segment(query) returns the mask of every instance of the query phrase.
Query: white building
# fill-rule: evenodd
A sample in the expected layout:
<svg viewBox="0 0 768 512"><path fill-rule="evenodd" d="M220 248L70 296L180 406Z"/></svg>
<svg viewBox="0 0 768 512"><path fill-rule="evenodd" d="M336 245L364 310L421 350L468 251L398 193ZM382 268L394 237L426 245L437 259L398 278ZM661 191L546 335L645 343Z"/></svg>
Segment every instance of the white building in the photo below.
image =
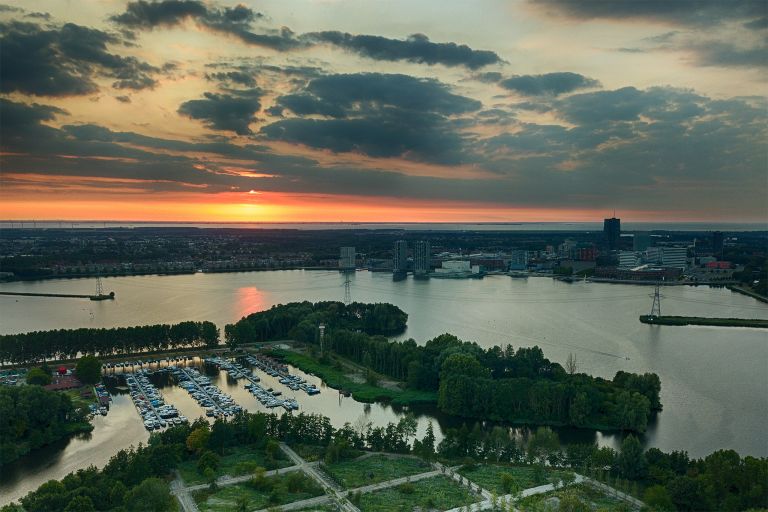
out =
<svg viewBox="0 0 768 512"><path fill-rule="evenodd" d="M345 270L352 270L356 268L356 256L355 247L341 247L340 251L339 268Z"/></svg>
<svg viewBox="0 0 768 512"><path fill-rule="evenodd" d="M453 276L458 277L467 276L480 273L480 269L479 265L471 265L470 261L466 260L450 260L446 261L443 261L441 268L436 269L436 275L440 277L446 277Z"/></svg>
<svg viewBox="0 0 768 512"><path fill-rule="evenodd" d="M640 263L640 259L639 254L633 251L619 251L619 267L627 268L631 268L636 267Z"/></svg>
<svg viewBox="0 0 768 512"><path fill-rule="evenodd" d="M687 247L649 247L645 252L645 262L653 264L661 265L665 267L669 267L685 269L687 266Z"/></svg>

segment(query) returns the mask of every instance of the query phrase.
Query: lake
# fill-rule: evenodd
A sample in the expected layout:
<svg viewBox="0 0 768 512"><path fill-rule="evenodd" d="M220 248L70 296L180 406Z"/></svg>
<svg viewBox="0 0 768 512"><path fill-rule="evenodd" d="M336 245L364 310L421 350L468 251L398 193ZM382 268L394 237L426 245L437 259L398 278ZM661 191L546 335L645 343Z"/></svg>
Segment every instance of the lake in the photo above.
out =
<svg viewBox="0 0 768 512"><path fill-rule="evenodd" d="M395 280L387 273L356 272L351 278L351 296L353 301L394 303L409 314L408 329L400 338L412 337L421 343L446 331L485 347L509 343L516 347L539 345L549 359L563 363L571 352L577 359L580 371L611 379L617 371L656 372L661 377L663 410L653 421L643 439L644 444L666 450L686 450L696 458L718 449L732 448L743 454L768 457L768 337L765 330L736 328L653 326L640 323L637 317L650 311L652 287L584 282L566 283L538 276L525 279L496 276L465 280ZM294 300L343 300L344 276L334 271L295 271L282 271L103 278L105 290L117 293L114 301L93 302L79 299L0 296L0 334L60 328L124 326L210 319L221 328L247 314ZM0 505L22 495L43 482L89 464L101 466L119 449L149 438L128 396L117 395L110 415L96 418L93 433L46 449L9 468L0 477ZM768 305L722 288L694 287L664 287L663 314L768 319ZM394 421L404 412L382 404L363 404L339 397L335 391L325 388L318 397L297 396L302 411L326 413L336 425L366 421L378 424ZM95 289L95 278L0 284L0 291L88 293ZM564 441L593 441L615 447L622 439L616 434L566 429L558 430ZM166 399L192 418L202 411L180 387L163 388ZM239 386L218 375L215 382L250 410L261 410L258 403ZM441 429L458 423L431 410L418 410L420 436L431 418Z"/></svg>

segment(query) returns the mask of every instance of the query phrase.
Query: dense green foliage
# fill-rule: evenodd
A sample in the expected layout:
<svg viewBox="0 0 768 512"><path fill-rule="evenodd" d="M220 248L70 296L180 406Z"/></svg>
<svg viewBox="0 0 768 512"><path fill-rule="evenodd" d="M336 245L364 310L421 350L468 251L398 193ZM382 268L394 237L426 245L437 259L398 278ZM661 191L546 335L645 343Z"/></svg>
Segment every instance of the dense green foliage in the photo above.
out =
<svg viewBox="0 0 768 512"><path fill-rule="evenodd" d="M214 347L218 344L219 334L217 327L211 322L194 322L190 321L172 325L156 325L132 327L63 329L0 336L0 362L24 363L46 359L72 359L81 354L105 355L125 354L184 347Z"/></svg>
<svg viewBox="0 0 768 512"><path fill-rule="evenodd" d="M349 306L332 302L314 304L303 302L274 307L265 312L253 314L226 328L227 338L235 344L249 340L292 338L309 344L318 344L317 325L322 322L326 325L324 349L344 357L373 371L407 383L410 390L438 391L438 405L441 411L453 415L486 420L575 426L644 432L652 411L662 409L659 400L660 382L656 374L637 375L619 372L612 381L577 373L570 375L558 364L546 359L539 347L513 349L509 346L484 349L475 343L466 342L446 333L420 346L412 339L394 343L378 333L383 325L405 325L406 315L392 305L353 304Z"/></svg>
<svg viewBox="0 0 768 512"><path fill-rule="evenodd" d="M78 379L85 384L93 384L98 383L101 379L102 364L100 360L93 356L86 355L80 358L77 363L75 373Z"/></svg>
<svg viewBox="0 0 768 512"><path fill-rule="evenodd" d="M328 418L317 414L277 415L262 413L242 413L227 421L218 419L211 426L202 418L189 425L173 427L163 432L152 434L148 445L119 451L101 471L92 467L70 474L61 481L50 481L20 500L25 509L58 512L66 510L89 510L88 499L95 510L140 510L138 503L160 504L153 510L169 510L168 487L157 484L182 462L209 467L219 459L212 454L244 446L259 447L267 456L276 449L275 439L295 445L323 447L330 465L344 459L343 453L354 454L363 449L404 453L415 452L428 459L435 439L430 433L417 443L415 438L416 422L412 417L405 417L396 424L391 423L384 427L374 427L370 424L353 428L349 423L335 430ZM637 440L630 436L625 440L622 452L595 445L569 445L562 449L556 435L544 426L523 440L510 435L509 429L497 426L487 430L476 423L474 428L449 429L438 447L438 455L449 461L486 461L509 466L509 471L518 474L513 465L523 465L532 482L544 481L553 474L567 476L570 468L625 489L643 486L654 504L673 504L670 510L691 511L707 510L730 511L764 508L768 503L768 458L741 457L733 451L718 451L703 459L691 461L684 452L665 453L653 448L643 452ZM206 436L195 435L201 431L208 431ZM1 512L14 510L9 506Z"/></svg>
<svg viewBox="0 0 768 512"><path fill-rule="evenodd" d="M321 323L325 324L328 332L339 329L358 330L371 335L381 334L386 335L396 334L405 330L408 315L394 305L383 303L372 304L354 303L348 305L338 302L324 302L312 303L306 301L275 306L268 310L251 314L236 323L225 326L225 341L233 347L240 344L272 340L291 339L306 342L315 342L318 338L318 327Z"/></svg>
<svg viewBox="0 0 768 512"><path fill-rule="evenodd" d="M50 384L52 381L52 377L50 373L41 368L36 367L29 370L26 376L26 383L32 385L39 385L44 386Z"/></svg>
<svg viewBox="0 0 768 512"><path fill-rule="evenodd" d="M85 418L86 411L77 411L70 398L66 394L46 390L38 386L1 386L0 391L0 466L6 464L31 451L76 432L92 429Z"/></svg>

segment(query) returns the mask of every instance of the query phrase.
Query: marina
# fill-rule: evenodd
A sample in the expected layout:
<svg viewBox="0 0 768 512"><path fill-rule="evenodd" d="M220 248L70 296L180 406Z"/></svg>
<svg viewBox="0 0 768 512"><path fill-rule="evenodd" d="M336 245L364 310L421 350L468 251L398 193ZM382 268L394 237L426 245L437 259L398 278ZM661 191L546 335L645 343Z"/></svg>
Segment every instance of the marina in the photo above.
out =
<svg viewBox="0 0 768 512"><path fill-rule="evenodd" d="M149 431L155 430L187 422L187 418L179 414L178 410L172 405L167 405L161 394L149 380L146 370L139 370L124 378L130 390L130 395L143 420L144 427Z"/></svg>
<svg viewBox="0 0 768 512"><path fill-rule="evenodd" d="M234 415L243 410L240 406L235 403L231 396L221 391L219 388L212 384L210 378L203 376L197 368L188 368L172 367L170 371L176 379L179 386L185 389L198 403L201 407L205 408L205 415L208 417L229 417Z"/></svg>

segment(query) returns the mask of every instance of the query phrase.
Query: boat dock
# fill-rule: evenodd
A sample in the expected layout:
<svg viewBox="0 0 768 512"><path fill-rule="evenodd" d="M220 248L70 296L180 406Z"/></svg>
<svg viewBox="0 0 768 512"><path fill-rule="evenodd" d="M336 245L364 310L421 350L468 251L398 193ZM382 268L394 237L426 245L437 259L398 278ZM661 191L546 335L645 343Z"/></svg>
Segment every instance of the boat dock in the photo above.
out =
<svg viewBox="0 0 768 512"><path fill-rule="evenodd" d="M47 293L19 292L14 292L0 291L0 295L13 296L40 297L67 298L75 298L88 299L93 301L112 300L116 297L113 291L108 294L87 295L89 294L69 294Z"/></svg>

